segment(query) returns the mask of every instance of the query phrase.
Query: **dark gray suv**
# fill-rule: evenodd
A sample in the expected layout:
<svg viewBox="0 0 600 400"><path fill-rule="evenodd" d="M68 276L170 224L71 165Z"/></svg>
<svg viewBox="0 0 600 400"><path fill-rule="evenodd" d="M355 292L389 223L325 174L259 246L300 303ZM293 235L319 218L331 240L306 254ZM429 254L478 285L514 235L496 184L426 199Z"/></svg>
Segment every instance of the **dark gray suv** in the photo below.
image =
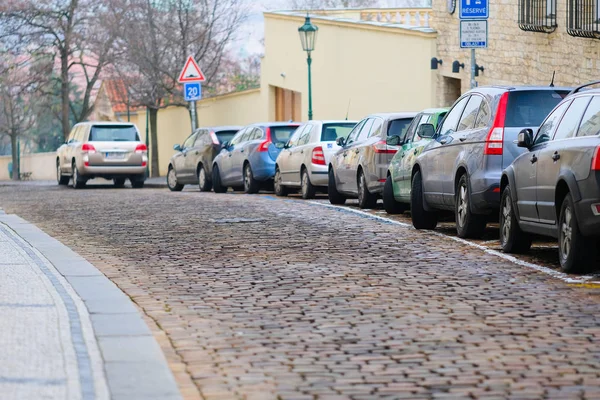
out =
<svg viewBox="0 0 600 400"><path fill-rule="evenodd" d="M569 92L569 88L492 86L473 89L461 96L454 104L438 128L433 141L427 145L416 161L412 171L411 205L413 225L418 229L432 229L436 228L439 210L454 211L458 236L476 238L482 236L490 215L496 215L500 202L500 180L502 172L523 151L514 142L522 128L537 128L545 117Z"/></svg>
<svg viewBox="0 0 600 400"><path fill-rule="evenodd" d="M525 129L519 133L518 146L528 150L516 159L503 173L501 180L500 239L503 250L507 252L524 252L531 246L532 234L539 234L559 239L559 258L562 269L566 272L580 272L596 266L600 226L600 89L580 91L584 86L576 89L549 114L534 136L532 129Z"/></svg>

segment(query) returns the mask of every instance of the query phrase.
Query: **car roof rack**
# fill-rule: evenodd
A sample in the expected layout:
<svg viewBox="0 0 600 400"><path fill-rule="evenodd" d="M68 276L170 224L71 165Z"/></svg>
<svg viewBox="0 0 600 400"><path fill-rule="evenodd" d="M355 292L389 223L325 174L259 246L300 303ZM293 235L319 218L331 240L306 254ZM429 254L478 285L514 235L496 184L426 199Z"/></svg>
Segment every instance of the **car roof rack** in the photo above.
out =
<svg viewBox="0 0 600 400"><path fill-rule="evenodd" d="M586 87L591 86L596 84L600 84L600 81L593 81L577 87L574 89L568 94L569 96L573 94L577 93L582 89Z"/></svg>

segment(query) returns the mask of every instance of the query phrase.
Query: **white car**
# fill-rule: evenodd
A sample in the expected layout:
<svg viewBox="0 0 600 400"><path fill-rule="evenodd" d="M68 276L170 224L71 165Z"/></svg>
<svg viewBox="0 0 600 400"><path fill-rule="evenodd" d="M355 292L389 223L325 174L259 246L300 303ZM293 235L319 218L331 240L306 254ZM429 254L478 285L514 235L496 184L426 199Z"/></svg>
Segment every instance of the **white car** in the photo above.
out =
<svg viewBox="0 0 600 400"><path fill-rule="evenodd" d="M327 191L328 181L328 166L330 157L341 148L336 142L339 138L346 138L358 121L339 120L341 121L310 121L300 126L292 135L286 144L281 144L282 150L277 158L274 182L275 193L279 196L286 196L290 189L300 189L303 199L313 198L317 191Z"/></svg>

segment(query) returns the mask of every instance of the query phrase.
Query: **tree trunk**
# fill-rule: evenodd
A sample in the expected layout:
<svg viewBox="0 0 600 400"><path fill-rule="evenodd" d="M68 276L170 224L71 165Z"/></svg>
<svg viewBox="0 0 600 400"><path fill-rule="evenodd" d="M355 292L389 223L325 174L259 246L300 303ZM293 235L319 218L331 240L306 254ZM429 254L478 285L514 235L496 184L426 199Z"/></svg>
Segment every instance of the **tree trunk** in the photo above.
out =
<svg viewBox="0 0 600 400"><path fill-rule="evenodd" d="M70 120L69 116L70 112L69 101L69 93L68 58L68 53L66 50L62 51L61 49L60 59L61 57L61 121L64 140L66 142L68 138L70 131Z"/></svg>
<svg viewBox="0 0 600 400"><path fill-rule="evenodd" d="M150 171L151 177L160 177L159 170L158 143L157 132L157 117L158 109L154 108L149 108L150 116L149 114L150 124L150 141L151 149L150 153L151 158Z"/></svg>
<svg viewBox="0 0 600 400"><path fill-rule="evenodd" d="M20 180L20 165L19 159L17 139L17 135L11 135L12 161L13 168L12 171L12 180L16 181Z"/></svg>

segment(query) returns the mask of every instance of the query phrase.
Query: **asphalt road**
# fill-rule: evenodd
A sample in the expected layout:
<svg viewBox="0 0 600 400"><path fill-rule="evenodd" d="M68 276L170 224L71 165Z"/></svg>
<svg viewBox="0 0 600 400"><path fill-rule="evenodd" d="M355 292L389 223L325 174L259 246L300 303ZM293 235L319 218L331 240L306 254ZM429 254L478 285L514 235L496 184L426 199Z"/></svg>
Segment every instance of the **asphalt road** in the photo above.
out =
<svg viewBox="0 0 600 400"><path fill-rule="evenodd" d="M186 397L219 398L277 399L470 398L600 398L599 292L597 284L571 284L465 243L375 218L379 210L360 215L351 210L327 207L326 201L307 202L298 199L261 195L198 193L195 187L176 194L164 189L116 189L96 186L81 190L51 186L0 186L0 207L32 222L92 262L130 296L156 324L154 334L168 337L166 353ZM556 251L549 242L528 260L551 263ZM481 243L493 248L494 228ZM451 228L443 227L438 231L451 233Z"/></svg>

